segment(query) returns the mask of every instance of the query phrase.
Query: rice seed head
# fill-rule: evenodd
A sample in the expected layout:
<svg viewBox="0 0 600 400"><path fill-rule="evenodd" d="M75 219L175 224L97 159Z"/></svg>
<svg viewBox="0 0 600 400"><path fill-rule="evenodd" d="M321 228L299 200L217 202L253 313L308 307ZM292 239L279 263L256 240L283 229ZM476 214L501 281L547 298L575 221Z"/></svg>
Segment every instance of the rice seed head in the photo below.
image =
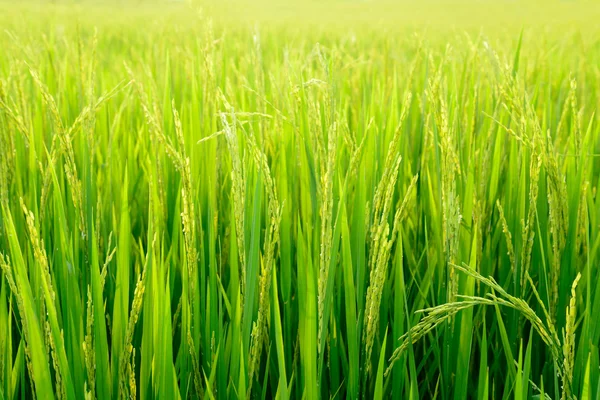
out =
<svg viewBox="0 0 600 400"><path fill-rule="evenodd" d="M87 299L86 328L84 342L82 343L82 347L86 369L87 375L87 379L86 383L89 387L88 395L92 399L96 398L95 388L96 368L94 342L94 323L93 302L92 297L91 288L88 284L87 293Z"/></svg>
<svg viewBox="0 0 600 400"><path fill-rule="evenodd" d="M135 372L135 350L132 344L136 324L142 309L145 287L145 281L147 266L147 262L141 275L138 278L136 285L129 319L125 337L125 343L120 357L119 372L119 397L122 398L128 397L134 400L136 395L136 388L134 370Z"/></svg>
<svg viewBox="0 0 600 400"><path fill-rule="evenodd" d="M193 376L194 386L196 394L199 398L204 398L204 395L202 387L201 372L201 368L200 363L198 359L198 354L195 347L194 341L191 334L191 330L188 329L186 338L191 358L193 372Z"/></svg>
<svg viewBox="0 0 600 400"><path fill-rule="evenodd" d="M55 374L55 386L56 396L60 399L67 399L66 390L63 380L61 370L59 364L56 346L55 342L53 338L50 325L48 321L46 320L44 325L45 329L45 338L49 345L52 362Z"/></svg>
<svg viewBox="0 0 600 400"><path fill-rule="evenodd" d="M506 241L507 251L509 258L511 266L511 272L516 269L516 259L512 240L512 236L510 231L505 217L503 207L497 199L496 204L499 214L500 221L502 225L502 229L505 236Z"/></svg>
<svg viewBox="0 0 600 400"><path fill-rule="evenodd" d="M277 197L277 192L265 154L261 151L256 143L255 138L251 135L247 135L247 144L250 151L253 155L256 165L264 180L267 193L269 216L269 225L265 239L264 250L264 257L261 257L261 271L259 279L259 307L257 319L253 324L251 335L250 355L248 365L248 370L249 382L246 396L250 397L251 393L253 380L260 363L260 359L263 347L268 343L268 335L267 324L270 313L270 287L272 280L272 275L276 259L276 248L280 240L280 236L279 232L282 214L282 205L279 204Z"/></svg>
<svg viewBox="0 0 600 400"><path fill-rule="evenodd" d="M34 378L29 341L30 340L28 323L25 317L25 310L23 300L20 293L21 293L12 273L12 268L10 264L10 259L0 252L0 267L5 277L13 296L15 297L17 308L21 317L20 320L25 342L25 349L24 349L27 371L31 379L30 378L31 393L35 395Z"/></svg>
<svg viewBox="0 0 600 400"><path fill-rule="evenodd" d="M41 93L43 101L48 108L54 120L55 125L58 130L58 134L61 135L65 132L63 121L59 111L58 107L54 98L50 93L47 87L43 82L36 70L34 70L31 66L27 65L30 73L38 89Z"/></svg>
<svg viewBox="0 0 600 400"><path fill-rule="evenodd" d="M55 303L56 295L53 286L47 257L43 239L40 238L35 222L34 214L28 210L24 203L22 198L20 198L21 207L26 218L26 224L34 254L34 257L42 272L42 276L49 291L51 301Z"/></svg>
<svg viewBox="0 0 600 400"><path fill-rule="evenodd" d="M374 259L375 264L371 271L365 306L365 327L363 338L365 352L366 370L367 374L371 374L371 358L374 341L377 334L379 324L381 300L384 288L387 278L387 269L391 255L393 246L400 230L402 221L406 207L418 180L418 175L415 175L411 180L401 205L397 209L394 218L391 236L389 227L386 222L383 229L381 239L381 243L378 248L379 253Z"/></svg>
<svg viewBox="0 0 600 400"><path fill-rule="evenodd" d="M528 274L531 262L531 256L535 233L534 227L537 210L537 204L539 175L542 162L541 156L539 154L536 156L532 155L530 165L530 176L529 207L527 219L527 223L523 223L522 237L523 247L521 262L521 287L525 287L526 274Z"/></svg>
<svg viewBox="0 0 600 400"><path fill-rule="evenodd" d="M328 322L324 320L325 298L331 258L332 236L333 206L333 185L335 170L335 165L337 150L337 136L338 132L337 125L334 123L330 126L328 138L328 147L326 160L326 165L323 169L324 173L321 177L321 184L320 188L321 202L320 208L321 224L319 267L318 290L318 341L321 342L324 328L324 324Z"/></svg>
<svg viewBox="0 0 600 400"><path fill-rule="evenodd" d="M185 155L185 145L183 129L178 111L173 100L172 109L176 133L178 140L179 152L173 149L171 150L173 159L176 167L182 175L182 186L181 193L183 208L182 214L183 232L185 244L185 248L188 270L191 297L193 298L195 289L195 276L197 272L197 251L195 243L196 233L196 220L194 208L193 189L190 159Z"/></svg>
<svg viewBox="0 0 600 400"><path fill-rule="evenodd" d="M246 280L245 238L244 220L245 206L245 196L246 184L244 167L240 157L238 141L239 140L236 131L236 116L233 111L233 107L229 106L229 115L232 120L231 125L228 119L228 114L224 113L219 114L232 163L231 177L232 187L232 200L235 222L235 229L240 267L242 306L245 292ZM222 95L226 107L229 104Z"/></svg>
<svg viewBox="0 0 600 400"><path fill-rule="evenodd" d="M573 397L571 389L573 377L575 358L575 334L577 298L576 289L581 276L579 272L571 285L571 298L566 311L566 326L563 332L563 342L562 351L564 359L563 363L564 375L563 381L564 384L562 398L565 399L572 399Z"/></svg>

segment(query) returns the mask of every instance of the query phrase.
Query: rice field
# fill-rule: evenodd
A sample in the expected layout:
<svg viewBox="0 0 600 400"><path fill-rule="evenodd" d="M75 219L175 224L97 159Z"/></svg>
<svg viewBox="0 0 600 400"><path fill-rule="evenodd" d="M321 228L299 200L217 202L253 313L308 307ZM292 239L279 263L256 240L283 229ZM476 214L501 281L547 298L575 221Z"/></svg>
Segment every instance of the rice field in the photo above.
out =
<svg viewBox="0 0 600 400"><path fill-rule="evenodd" d="M600 117L596 112L600 104L600 7L592 2L428 1L421 3L377 1L280 2L71 2L0 3L0 399L515 399L600 399Z"/></svg>

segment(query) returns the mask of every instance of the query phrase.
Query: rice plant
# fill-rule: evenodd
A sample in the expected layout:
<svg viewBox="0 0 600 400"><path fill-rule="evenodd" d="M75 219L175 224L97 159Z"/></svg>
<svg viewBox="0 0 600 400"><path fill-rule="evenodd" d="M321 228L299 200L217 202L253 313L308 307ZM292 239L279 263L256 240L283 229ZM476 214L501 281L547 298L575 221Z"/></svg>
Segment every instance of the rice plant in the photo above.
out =
<svg viewBox="0 0 600 400"><path fill-rule="evenodd" d="M504 2L423 3L353 2L140 2L77 3L58 1L0 5L0 399L271 399L494 398L600 399L600 202L597 189L600 177L599 83L598 6L588 2L523 2L518 10Z"/></svg>

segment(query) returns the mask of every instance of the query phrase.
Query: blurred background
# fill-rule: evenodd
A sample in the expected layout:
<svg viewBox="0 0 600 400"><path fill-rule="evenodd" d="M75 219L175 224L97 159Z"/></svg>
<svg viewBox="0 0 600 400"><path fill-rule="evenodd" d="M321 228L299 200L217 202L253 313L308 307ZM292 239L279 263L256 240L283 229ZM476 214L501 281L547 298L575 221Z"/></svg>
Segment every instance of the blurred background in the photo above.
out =
<svg viewBox="0 0 600 400"><path fill-rule="evenodd" d="M540 27L561 25L567 28L577 27L587 30L596 26L600 16L600 2L588 0L434 0L415 1L401 0L397 1L383 0L327 0L323 1L279 0L227 0L221 1L209 0L32 0L14 1L0 0L0 10L20 9L28 13L40 12L46 15L50 12L58 16L67 11L70 15L79 9L81 17L104 18L115 21L136 14L146 16L153 13L158 17L177 17L182 23L190 18L190 8L203 13L218 21L287 23L294 22L323 25L365 25L373 28L407 26L422 27L426 26L471 29L490 27L504 28L524 25ZM0 18L13 18L4 11Z"/></svg>

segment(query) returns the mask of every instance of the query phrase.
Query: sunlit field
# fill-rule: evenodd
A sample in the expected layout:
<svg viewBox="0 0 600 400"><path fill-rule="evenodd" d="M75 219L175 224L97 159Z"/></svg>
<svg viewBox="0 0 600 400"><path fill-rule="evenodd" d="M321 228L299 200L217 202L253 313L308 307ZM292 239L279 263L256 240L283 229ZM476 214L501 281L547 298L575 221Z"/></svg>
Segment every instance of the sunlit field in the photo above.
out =
<svg viewBox="0 0 600 400"><path fill-rule="evenodd" d="M46 399L600 399L600 114L600 4L576 1L298 1L121 1L55 1L0 2L0 399Z"/></svg>

